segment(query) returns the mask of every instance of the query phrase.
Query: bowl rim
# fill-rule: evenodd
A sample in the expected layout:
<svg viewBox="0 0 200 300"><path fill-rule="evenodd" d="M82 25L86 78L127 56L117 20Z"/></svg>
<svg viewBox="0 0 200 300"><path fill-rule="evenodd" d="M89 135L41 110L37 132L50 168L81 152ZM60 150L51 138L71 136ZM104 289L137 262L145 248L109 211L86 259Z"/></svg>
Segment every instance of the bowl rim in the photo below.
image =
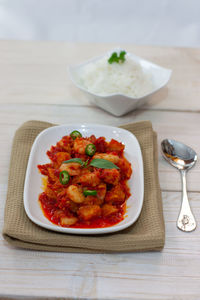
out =
<svg viewBox="0 0 200 300"><path fill-rule="evenodd" d="M166 80L158 87L153 88L153 90L149 93L144 94L143 96L137 97L132 97L128 95L121 93L114 93L106 95L100 95L96 93L90 91L76 81L73 75L73 70L75 70L79 68L92 62L98 61L99 60L107 55L109 55L114 52L117 52L125 50L119 47L118 47L111 50L110 50L103 54L89 59L78 64L73 65L69 65L67 68L68 74L71 80L74 84L77 87L83 91L93 96L98 97L103 99L110 98L117 96L121 96L131 100L139 100L144 98L145 97L150 96L161 89L162 88L168 83L171 77L172 73L172 69L165 68L161 66L143 58L132 53L126 51L126 53L133 61L137 61L144 70L140 62L144 62L155 68L168 72L168 76Z"/></svg>

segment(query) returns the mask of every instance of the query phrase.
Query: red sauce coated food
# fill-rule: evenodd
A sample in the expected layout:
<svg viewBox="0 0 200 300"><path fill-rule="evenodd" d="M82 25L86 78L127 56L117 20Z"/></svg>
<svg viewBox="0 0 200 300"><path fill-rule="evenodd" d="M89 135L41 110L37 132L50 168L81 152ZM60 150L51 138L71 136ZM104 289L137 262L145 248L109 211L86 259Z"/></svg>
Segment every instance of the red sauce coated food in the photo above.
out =
<svg viewBox="0 0 200 300"><path fill-rule="evenodd" d="M124 156L124 150L125 146L121 143L113 139L108 143L104 137L97 138L93 135L89 137L77 137L74 139L70 136L64 136L55 146L51 146L51 149L46 152L51 162L44 165L38 165L38 169L44 177L44 192L39 195L39 201L44 214L51 222L63 227L78 228L100 228L112 226L123 220L126 209L126 201L130 195L130 191L127 182L132 173L131 165ZM114 168L96 167L90 165L90 164L94 159L105 160L114 164ZM86 148L89 144L93 144L92 150L97 149L93 156L87 154ZM61 173L68 173L68 182L66 182L60 177ZM68 161L75 158L79 158L79 161Z"/></svg>

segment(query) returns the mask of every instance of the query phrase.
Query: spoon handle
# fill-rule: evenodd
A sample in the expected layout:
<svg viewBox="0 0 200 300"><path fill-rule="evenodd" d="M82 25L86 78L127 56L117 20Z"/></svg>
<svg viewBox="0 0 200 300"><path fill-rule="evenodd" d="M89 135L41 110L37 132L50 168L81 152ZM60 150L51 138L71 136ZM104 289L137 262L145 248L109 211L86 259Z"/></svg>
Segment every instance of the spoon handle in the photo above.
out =
<svg viewBox="0 0 200 300"><path fill-rule="evenodd" d="M196 222L190 207L189 201L188 200L186 182L186 170L180 170L181 175L182 179L182 201L180 213L177 222L177 226L180 230L188 232L195 230L196 226Z"/></svg>

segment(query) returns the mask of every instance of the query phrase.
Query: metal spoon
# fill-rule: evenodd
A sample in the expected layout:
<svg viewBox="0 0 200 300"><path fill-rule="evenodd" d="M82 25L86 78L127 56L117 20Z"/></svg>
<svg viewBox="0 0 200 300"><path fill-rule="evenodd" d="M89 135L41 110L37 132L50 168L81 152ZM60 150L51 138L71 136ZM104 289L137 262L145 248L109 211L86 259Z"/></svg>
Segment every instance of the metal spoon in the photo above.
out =
<svg viewBox="0 0 200 300"><path fill-rule="evenodd" d="M186 174L187 170L194 166L197 160L197 155L195 151L191 148L184 144L170 139L166 139L161 142L162 153L164 157L171 165L175 167L180 171L182 179L182 201L181 208L177 222L177 226L180 230L188 232L195 230L196 226L196 222L191 210L189 203L187 194L186 181Z"/></svg>

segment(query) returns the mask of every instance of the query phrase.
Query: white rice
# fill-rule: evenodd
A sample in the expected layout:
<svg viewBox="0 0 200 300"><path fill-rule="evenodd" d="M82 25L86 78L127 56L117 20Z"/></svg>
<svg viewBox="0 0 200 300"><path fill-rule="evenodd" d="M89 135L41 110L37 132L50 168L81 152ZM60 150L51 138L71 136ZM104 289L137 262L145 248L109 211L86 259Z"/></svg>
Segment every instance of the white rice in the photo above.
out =
<svg viewBox="0 0 200 300"><path fill-rule="evenodd" d="M107 96L113 94L123 94L128 96L137 98L145 95L151 92L154 87L152 77L150 73L145 73L139 63L136 62L126 55L126 59L124 63L115 63L109 64L107 55L95 62L91 62L83 66L79 70L79 84L90 92L94 93L101 96Z"/></svg>

